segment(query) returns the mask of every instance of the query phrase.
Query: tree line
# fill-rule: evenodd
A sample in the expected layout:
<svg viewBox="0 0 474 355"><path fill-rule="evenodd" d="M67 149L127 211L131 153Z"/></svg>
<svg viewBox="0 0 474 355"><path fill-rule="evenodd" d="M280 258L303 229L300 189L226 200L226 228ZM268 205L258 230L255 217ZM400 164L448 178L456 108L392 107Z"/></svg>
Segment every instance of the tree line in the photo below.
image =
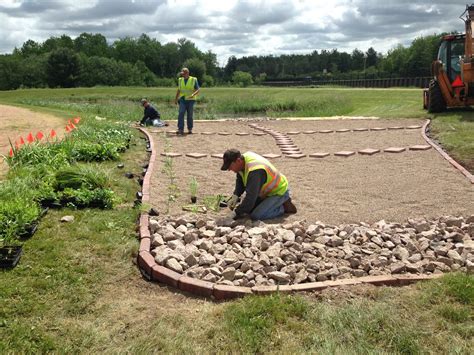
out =
<svg viewBox="0 0 474 355"><path fill-rule="evenodd" d="M286 79L310 77L314 79L326 78L345 79L355 75L399 76L406 77L429 76L431 63L435 59L439 44L440 35L421 37L414 40L409 47L398 46L383 55L371 47L366 52L356 49L350 53L340 52L336 49L297 55L230 57L224 68L218 67L216 55L211 51L204 52L198 49L194 43L184 38L177 41L164 44L144 34L137 38L128 37L117 40L110 45L102 34L83 33L74 39L66 35L51 37L41 43L29 40L10 54L0 55L0 90L23 88L97 86L172 86L176 85L178 72L182 66L189 67L192 75L197 76L201 84L205 86L230 83L245 86L255 83L259 84L268 79Z"/></svg>

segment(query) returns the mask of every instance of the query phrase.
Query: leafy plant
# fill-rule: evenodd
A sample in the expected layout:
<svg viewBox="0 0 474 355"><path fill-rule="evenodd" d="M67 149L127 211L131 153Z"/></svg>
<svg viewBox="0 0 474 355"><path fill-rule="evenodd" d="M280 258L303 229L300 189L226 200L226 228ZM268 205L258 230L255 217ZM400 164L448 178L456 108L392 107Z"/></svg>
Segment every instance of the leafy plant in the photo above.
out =
<svg viewBox="0 0 474 355"><path fill-rule="evenodd" d="M220 203L225 200L224 196L220 194L216 194L218 195L214 195L206 196L203 201L203 202L207 209L212 211L217 212L220 210Z"/></svg>
<svg viewBox="0 0 474 355"><path fill-rule="evenodd" d="M65 168L60 170L55 174L56 184L55 188L58 190L63 190L67 188L77 189L84 188L91 190L105 188L109 186L107 175L96 167L90 166L74 166Z"/></svg>
<svg viewBox="0 0 474 355"><path fill-rule="evenodd" d="M198 183L197 179L193 176L190 180L190 191L191 197L195 197L197 196L198 188Z"/></svg>

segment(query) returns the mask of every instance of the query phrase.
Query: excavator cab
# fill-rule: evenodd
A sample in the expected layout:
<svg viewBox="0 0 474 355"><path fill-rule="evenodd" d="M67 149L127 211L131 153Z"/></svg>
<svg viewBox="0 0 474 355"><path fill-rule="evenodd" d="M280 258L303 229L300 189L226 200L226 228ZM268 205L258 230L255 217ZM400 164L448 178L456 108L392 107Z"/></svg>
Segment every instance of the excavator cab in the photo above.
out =
<svg viewBox="0 0 474 355"><path fill-rule="evenodd" d="M456 78L456 77L461 75L461 59L465 52L464 43L465 41L464 36L445 36L444 40L441 43L438 53L438 61L442 62L450 82L453 82Z"/></svg>
<svg viewBox="0 0 474 355"><path fill-rule="evenodd" d="M433 113L444 111L448 107L462 107L474 105L474 63L473 48L472 25L472 19L474 19L474 4L472 5L466 5L466 9L460 17L465 23L465 34L457 34L442 36L437 59L432 64L432 70L433 78L430 82L429 87L423 91L423 104L424 108Z"/></svg>

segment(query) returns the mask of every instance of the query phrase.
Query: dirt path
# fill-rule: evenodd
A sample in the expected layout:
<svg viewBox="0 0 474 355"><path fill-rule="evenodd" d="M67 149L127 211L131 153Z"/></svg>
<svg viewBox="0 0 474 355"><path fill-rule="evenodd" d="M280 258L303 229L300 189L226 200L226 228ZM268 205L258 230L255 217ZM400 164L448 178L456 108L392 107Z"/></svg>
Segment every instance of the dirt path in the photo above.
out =
<svg viewBox="0 0 474 355"><path fill-rule="evenodd" d="M471 183L433 149L422 151L407 150L401 153L387 153L382 150L391 147L405 147L428 144L422 138L421 129L408 129L409 126L422 126L423 120L360 120L301 121L276 120L259 122L257 124L285 133L299 130L299 134L289 135L306 156L297 160L282 156L271 160L289 179L292 195L299 210L297 214L287 217L288 221L295 220L320 221L331 224L355 222L373 222L383 219L401 223L413 217L438 217L444 215L474 215L474 189ZM229 148L238 148L243 152L251 150L261 154L282 154L271 135L258 136L252 135L257 131L244 122L227 121L223 122L198 122L195 126L195 134L182 137L154 133L158 155L152 179L151 203L165 214L169 190L169 177L163 171L164 157L159 155L166 150L184 154L172 160L179 194L177 200L171 204L170 214L181 214L183 205L189 204L189 179L194 175L199 183L199 196L232 193L235 179L234 173L220 171L221 159L211 158L211 154L222 153ZM354 155L346 158L333 155L339 151L357 151L366 148L381 149L380 153L370 156ZM335 130L349 129L354 131L306 134L302 131L317 130ZM332 154L325 158L312 158L307 155L316 152L327 152ZM184 155L191 152L206 153L207 157L194 159ZM358 128L386 128L383 130L357 131ZM252 133L247 136L238 136L237 132ZM199 134L206 131L214 132L214 135ZM216 134L220 132L233 133L227 136ZM404 129L387 129L402 125Z"/></svg>
<svg viewBox="0 0 474 355"><path fill-rule="evenodd" d="M4 176L8 168L3 159L3 155L8 155L10 147L9 138L13 143L21 137L23 137L26 142L27 135L31 132L34 136L40 130L45 136L54 128L58 135L62 135L65 123L64 119L51 115L31 111L27 109L12 106L0 105L0 178Z"/></svg>

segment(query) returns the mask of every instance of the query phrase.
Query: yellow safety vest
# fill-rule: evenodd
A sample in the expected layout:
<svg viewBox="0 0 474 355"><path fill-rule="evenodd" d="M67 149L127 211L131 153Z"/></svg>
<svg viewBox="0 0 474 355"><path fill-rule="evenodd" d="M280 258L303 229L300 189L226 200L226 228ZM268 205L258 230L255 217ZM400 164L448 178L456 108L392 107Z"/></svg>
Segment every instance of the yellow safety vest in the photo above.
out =
<svg viewBox="0 0 474 355"><path fill-rule="evenodd" d="M266 171L267 179L260 192L258 197L264 198L270 196L280 196L284 195L288 188L288 182L285 176L278 171L268 160L253 152L247 152L242 154L245 161L245 166L244 171L238 173L241 175L244 186L247 185L248 174L252 171L263 169Z"/></svg>
<svg viewBox="0 0 474 355"><path fill-rule="evenodd" d="M180 77L178 81L178 89L180 93L180 94L179 98L184 97L185 100L196 100L196 96L190 98L191 94L195 91L195 84L197 80L196 77L189 76L188 80L187 81L185 85L184 78Z"/></svg>

